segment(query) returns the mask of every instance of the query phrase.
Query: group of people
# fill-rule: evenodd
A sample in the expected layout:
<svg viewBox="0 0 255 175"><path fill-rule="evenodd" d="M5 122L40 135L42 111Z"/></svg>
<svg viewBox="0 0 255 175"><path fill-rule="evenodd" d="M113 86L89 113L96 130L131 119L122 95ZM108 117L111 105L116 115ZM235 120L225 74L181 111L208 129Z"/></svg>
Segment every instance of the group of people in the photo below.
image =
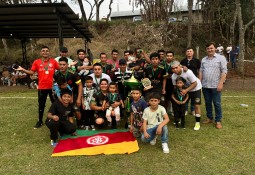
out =
<svg viewBox="0 0 255 175"><path fill-rule="evenodd" d="M75 134L76 129L92 129L109 127L115 129L126 114L127 98L131 100L130 111L130 131L137 137L141 137L142 142L148 142L154 146L159 135L161 137L163 153L169 153L168 140L168 128L169 118L168 113L173 112L174 122L176 129L182 128L185 129L185 114L187 114L188 108L187 103L191 100L191 111L195 118L195 123L194 130L199 130L201 126L200 124L201 112L201 89L204 95L207 119L202 122L206 124L215 123L216 128L221 129L222 125L221 93L227 72L227 62L224 56L216 53L216 44L212 42L206 45L207 56L200 60L195 58L193 48L186 48L186 56L183 60L179 61L174 58L174 52L170 51L159 50L153 53L148 56L140 47L133 51L124 51L124 58L119 59L119 52L113 49L111 53L111 58L108 58L106 53L99 53L100 61L94 64L83 49L77 50L77 60L73 61L66 57L68 51L66 47L60 48L60 57L55 59L50 57L50 49L46 46L42 47L41 52L41 58L36 59L33 63L31 69L27 70L19 66L16 70L32 75L37 72L38 74L38 90L39 118L34 128L40 128L43 124L43 117L46 100L49 94L52 104L47 114L46 124L50 130L51 145L55 146L59 135L68 134ZM140 84L136 86L130 86L124 82L134 76ZM213 117L212 104L214 105L215 113Z"/></svg>
<svg viewBox="0 0 255 175"><path fill-rule="evenodd" d="M238 59L239 52L239 48L238 46L234 46L231 44L230 44L226 47L225 54L226 52L226 57L227 61L231 63L231 67L232 69L236 69L237 67L236 63ZM219 54L224 55L224 48L220 43L216 49L216 52Z"/></svg>
<svg viewBox="0 0 255 175"><path fill-rule="evenodd" d="M3 62L0 62L0 73L1 81L2 85L13 86L21 85L26 85L30 88L36 88L33 86L35 86L37 78L36 75L31 76L27 76L27 74L23 72L14 70L14 68L19 64L13 64L9 66L4 65Z"/></svg>

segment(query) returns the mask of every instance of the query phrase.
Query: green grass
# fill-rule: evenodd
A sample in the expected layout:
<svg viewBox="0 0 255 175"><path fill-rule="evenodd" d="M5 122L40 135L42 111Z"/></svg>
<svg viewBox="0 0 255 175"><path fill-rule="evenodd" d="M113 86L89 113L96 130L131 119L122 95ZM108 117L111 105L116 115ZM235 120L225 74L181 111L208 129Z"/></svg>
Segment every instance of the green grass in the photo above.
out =
<svg viewBox="0 0 255 175"><path fill-rule="evenodd" d="M7 91L0 91L0 141L0 154L1 158L0 165L0 174L71 174L178 174L213 174L254 174L255 140L254 100L255 92L239 91L224 91L222 100L223 108L223 129L219 130L215 129L212 125L202 125L201 131L193 131L194 123L194 117L190 115L186 116L187 122L187 130L175 130L173 125L169 124L169 145L171 150L169 154L163 154L160 142L153 146L139 142L140 151L129 155L108 155L86 156L64 157L51 157L52 149L49 138L49 130L45 125L40 129L34 130L33 127L37 119L37 98L26 99L20 98L1 98L2 97L13 97L18 96L37 97L37 90L32 90L20 89L16 91L11 89ZM204 104L202 106L202 119L206 118ZM249 104L248 108L239 106L242 103ZM45 115L50 105L48 99ZM224 97L226 96L250 96L246 97Z"/></svg>

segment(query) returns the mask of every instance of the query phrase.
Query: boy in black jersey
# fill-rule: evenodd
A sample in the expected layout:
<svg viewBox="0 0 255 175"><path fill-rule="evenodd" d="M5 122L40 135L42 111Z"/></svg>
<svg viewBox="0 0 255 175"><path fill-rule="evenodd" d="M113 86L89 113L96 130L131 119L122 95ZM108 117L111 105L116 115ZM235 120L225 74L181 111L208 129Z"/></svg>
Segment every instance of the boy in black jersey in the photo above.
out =
<svg viewBox="0 0 255 175"><path fill-rule="evenodd" d="M45 123L50 130L51 145L56 147L58 137L58 133L60 133L60 135L69 134L73 134L76 130L76 126L74 123L74 110L72 105L71 104L72 96L72 92L68 90L63 90L61 95L62 101L62 103L58 100L53 103L50 108L48 112L48 116Z"/></svg>

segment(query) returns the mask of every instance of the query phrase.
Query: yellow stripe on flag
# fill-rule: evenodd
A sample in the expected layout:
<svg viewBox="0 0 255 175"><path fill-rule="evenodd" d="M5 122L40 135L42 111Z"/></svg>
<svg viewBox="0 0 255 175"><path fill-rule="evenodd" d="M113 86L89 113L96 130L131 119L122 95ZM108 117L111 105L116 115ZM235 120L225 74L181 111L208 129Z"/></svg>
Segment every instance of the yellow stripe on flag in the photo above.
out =
<svg viewBox="0 0 255 175"><path fill-rule="evenodd" d="M138 144L136 139L135 141L125 142L111 144L96 146L94 147L84 148L68 151L57 153L52 154L52 157L59 156L70 156L85 155L89 155L106 154L106 155L113 154L126 154L126 153L130 154L134 152L137 152L139 149Z"/></svg>

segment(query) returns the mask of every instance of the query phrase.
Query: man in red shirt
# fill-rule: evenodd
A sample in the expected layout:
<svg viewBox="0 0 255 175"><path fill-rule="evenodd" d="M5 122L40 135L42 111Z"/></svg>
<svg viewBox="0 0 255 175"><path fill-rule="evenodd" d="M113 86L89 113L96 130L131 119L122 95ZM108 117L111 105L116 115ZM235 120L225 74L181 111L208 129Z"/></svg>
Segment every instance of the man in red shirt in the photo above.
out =
<svg viewBox="0 0 255 175"><path fill-rule="evenodd" d="M39 119L35 126L34 125L34 129L40 128L43 124L43 118L44 110L48 94L52 103L54 101L52 93L53 77L54 74L56 69L60 69L59 68L58 62L53 59L55 58L51 58L50 55L49 48L46 46L42 46L40 54L41 54L41 58L36 59L33 63L31 69L32 70L27 70L19 66L17 70L23 71L27 74L33 75L36 71L38 74L38 93L39 113Z"/></svg>

